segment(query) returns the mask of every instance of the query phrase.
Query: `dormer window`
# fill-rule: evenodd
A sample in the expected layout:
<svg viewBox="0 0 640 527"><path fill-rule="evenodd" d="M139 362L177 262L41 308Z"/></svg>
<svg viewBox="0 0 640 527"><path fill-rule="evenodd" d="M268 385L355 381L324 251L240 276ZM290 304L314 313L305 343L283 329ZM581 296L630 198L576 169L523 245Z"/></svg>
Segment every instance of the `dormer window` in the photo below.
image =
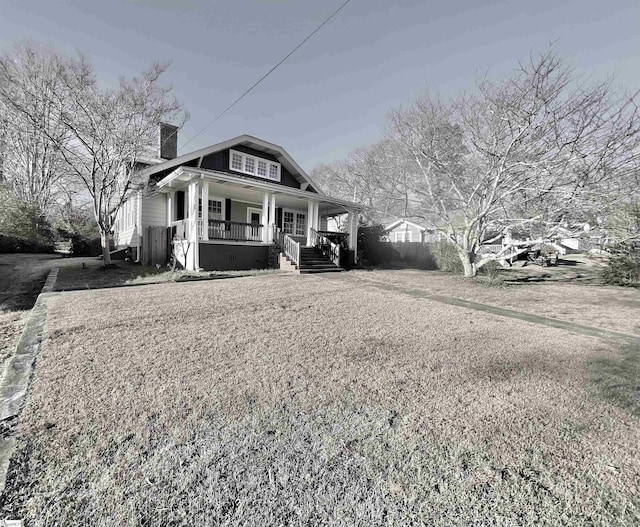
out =
<svg viewBox="0 0 640 527"><path fill-rule="evenodd" d="M280 182L281 176L281 167L280 163L273 162L268 160L247 154L230 149L230 170L239 172L273 181Z"/></svg>
<svg viewBox="0 0 640 527"><path fill-rule="evenodd" d="M232 152L231 157L231 167L230 167L232 170L243 171L243 156L240 154L236 152Z"/></svg>

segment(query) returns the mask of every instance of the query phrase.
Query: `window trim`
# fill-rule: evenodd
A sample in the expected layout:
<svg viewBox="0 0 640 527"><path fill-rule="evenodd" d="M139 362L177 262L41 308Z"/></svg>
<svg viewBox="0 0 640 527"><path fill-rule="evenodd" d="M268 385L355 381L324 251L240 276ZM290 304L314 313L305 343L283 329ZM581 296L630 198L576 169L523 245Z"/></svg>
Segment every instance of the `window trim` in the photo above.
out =
<svg viewBox="0 0 640 527"><path fill-rule="evenodd" d="M272 182L281 182L281 163L271 161L267 159L231 149L229 151L229 170L231 171L249 175ZM235 154L241 157L241 163L242 169L233 168L233 158ZM266 174L262 175L258 174L258 163L261 161L266 163ZM246 170L247 163L247 159L251 159L253 162L253 172ZM272 167L276 167L276 171L277 179L270 177Z"/></svg>
<svg viewBox="0 0 640 527"><path fill-rule="evenodd" d="M246 223L251 224L251 214L254 213L258 213L260 216L259 224L261 225L262 223L262 208L252 207L247 207L247 216Z"/></svg>

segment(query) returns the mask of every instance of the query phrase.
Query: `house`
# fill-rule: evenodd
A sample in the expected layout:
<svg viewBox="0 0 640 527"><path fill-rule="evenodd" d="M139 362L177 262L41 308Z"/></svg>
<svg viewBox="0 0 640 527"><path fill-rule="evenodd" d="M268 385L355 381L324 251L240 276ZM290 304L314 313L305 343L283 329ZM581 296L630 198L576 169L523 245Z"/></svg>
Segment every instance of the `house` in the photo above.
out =
<svg viewBox="0 0 640 527"><path fill-rule="evenodd" d="M282 147L249 135L244 135L177 157L176 128L161 124L158 158L146 160L148 165L136 175L144 184L129 197L120 210L114 226L114 240L118 249L128 248L133 258L146 264L165 264L172 253L187 270L235 270L287 266L300 270L334 270L347 258L354 262L357 254L357 217L360 207L354 203L328 197ZM348 252L341 255L339 247L324 236L327 230L327 218L348 213Z"/></svg>
<svg viewBox="0 0 640 527"><path fill-rule="evenodd" d="M390 242L418 242L422 243L429 242L434 242L439 240L439 235L434 230L423 226L413 221L406 219L397 219L384 227L385 234Z"/></svg>

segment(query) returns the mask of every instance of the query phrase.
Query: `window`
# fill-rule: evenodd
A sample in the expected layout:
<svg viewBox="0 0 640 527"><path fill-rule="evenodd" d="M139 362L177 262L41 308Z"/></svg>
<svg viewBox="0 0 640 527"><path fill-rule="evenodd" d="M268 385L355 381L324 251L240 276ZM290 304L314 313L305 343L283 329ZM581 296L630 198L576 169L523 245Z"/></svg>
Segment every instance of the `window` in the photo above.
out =
<svg viewBox="0 0 640 527"><path fill-rule="evenodd" d="M248 156L245 156L245 173L252 174L256 173L255 172L255 163L256 159L252 157Z"/></svg>
<svg viewBox="0 0 640 527"><path fill-rule="evenodd" d="M231 170L259 177L270 180L279 182L281 178L281 166L279 163L268 161L264 159L237 151L230 150L230 168Z"/></svg>
<svg viewBox="0 0 640 527"><path fill-rule="evenodd" d="M240 154L236 152L232 152L231 155L231 169L239 171L243 171L243 156Z"/></svg>
<svg viewBox="0 0 640 527"><path fill-rule="evenodd" d="M209 200L208 206L208 210L209 214L222 214L222 202L217 200Z"/></svg>
<svg viewBox="0 0 640 527"><path fill-rule="evenodd" d="M400 232L396 232L395 235L395 241L398 242L411 242L412 240L412 232L406 231L402 231Z"/></svg>
<svg viewBox="0 0 640 527"><path fill-rule="evenodd" d="M125 229L131 228L135 225L136 215L135 205L134 200L130 198L125 201L121 208L120 213L122 217L122 228Z"/></svg>
<svg viewBox="0 0 640 527"><path fill-rule="evenodd" d="M294 230L294 213L289 211L283 211L283 232L286 234L293 234Z"/></svg>
<svg viewBox="0 0 640 527"><path fill-rule="evenodd" d="M284 233L297 236L306 236L306 214L284 209L283 214L283 221L282 228Z"/></svg>
<svg viewBox="0 0 640 527"><path fill-rule="evenodd" d="M306 235L306 215L297 213L296 215L295 234L299 236L303 236Z"/></svg>
<svg viewBox="0 0 640 527"><path fill-rule="evenodd" d="M269 166L269 179L271 179L275 181L280 181L280 175L279 170L280 166L278 164L270 163Z"/></svg>
<svg viewBox="0 0 640 527"><path fill-rule="evenodd" d="M208 213L209 219L223 219L223 205L222 200L218 199L208 199ZM198 207L199 214L199 218L202 218L202 201L203 200L199 199L199 209Z"/></svg>
<svg viewBox="0 0 640 527"><path fill-rule="evenodd" d="M267 162L263 160L258 160L257 165L257 170L256 175L266 178L267 176Z"/></svg>

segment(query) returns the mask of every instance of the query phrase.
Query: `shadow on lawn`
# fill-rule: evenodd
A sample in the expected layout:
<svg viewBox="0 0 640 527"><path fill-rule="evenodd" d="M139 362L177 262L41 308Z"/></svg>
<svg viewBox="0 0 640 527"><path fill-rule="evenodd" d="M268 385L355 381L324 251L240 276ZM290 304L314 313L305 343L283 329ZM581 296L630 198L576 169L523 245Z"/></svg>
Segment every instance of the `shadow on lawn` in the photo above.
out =
<svg viewBox="0 0 640 527"><path fill-rule="evenodd" d="M640 416L640 343L626 344L622 346L620 354L615 357L602 357L594 360L591 364L592 377L598 392L604 399L628 411L635 416Z"/></svg>
<svg viewBox="0 0 640 527"><path fill-rule="evenodd" d="M503 270L503 280L505 285L539 284L550 283L569 283L595 285L603 285L600 277L598 268L586 264L582 262L570 259L559 259L557 265L543 268L531 263L523 267L515 267Z"/></svg>
<svg viewBox="0 0 640 527"><path fill-rule="evenodd" d="M75 262L70 262L60 268L55 288L59 292L136 286L166 283L202 281L281 273L279 270L270 270L258 269L242 271L213 271L203 272L179 270L172 271L167 266L153 267L147 267L135 263L120 261L114 262L110 267L105 267L99 259L85 259Z"/></svg>
<svg viewBox="0 0 640 527"><path fill-rule="evenodd" d="M55 287L56 291L68 291L116 287L128 285L135 280L154 276L167 271L163 268L147 267L124 261L114 261L111 266L105 267L101 259L97 258L83 258L77 260L67 259L60 268Z"/></svg>

